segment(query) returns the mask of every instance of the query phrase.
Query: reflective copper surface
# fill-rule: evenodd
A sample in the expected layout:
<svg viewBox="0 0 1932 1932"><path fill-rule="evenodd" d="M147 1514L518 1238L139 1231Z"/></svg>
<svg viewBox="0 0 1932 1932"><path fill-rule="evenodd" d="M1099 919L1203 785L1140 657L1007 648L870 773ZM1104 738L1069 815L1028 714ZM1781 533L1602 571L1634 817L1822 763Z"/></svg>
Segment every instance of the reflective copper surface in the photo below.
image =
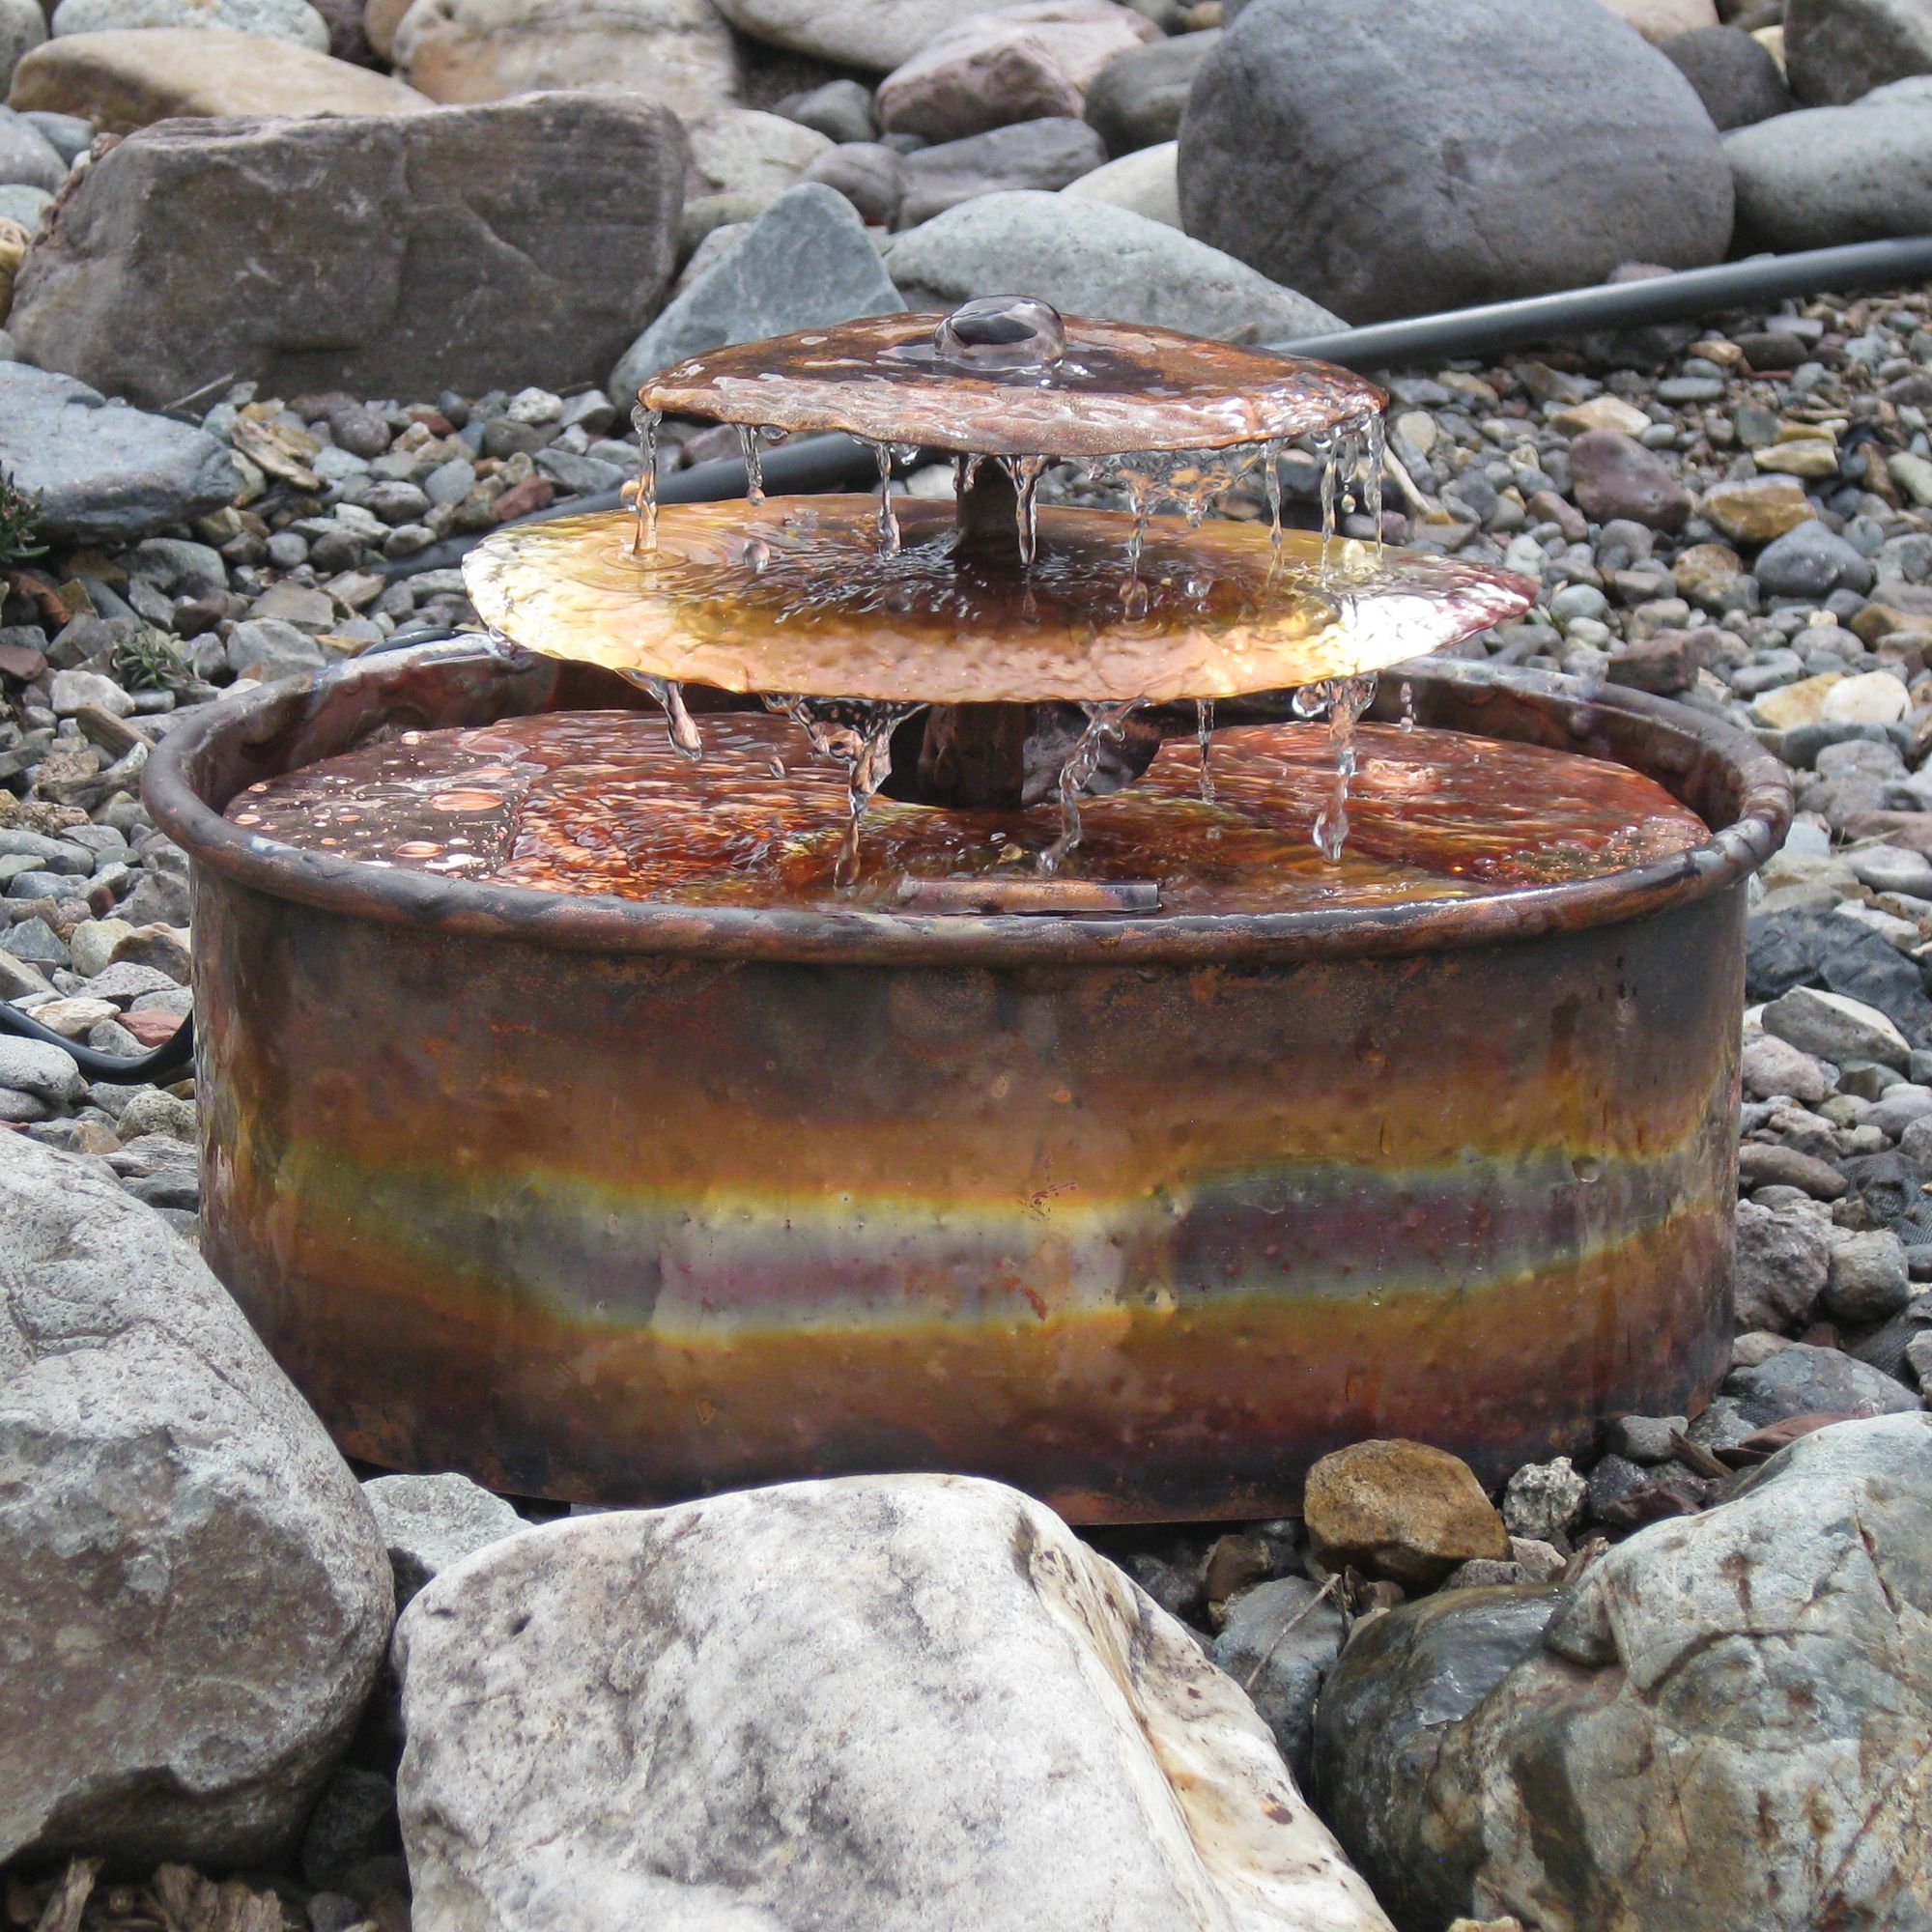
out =
<svg viewBox="0 0 1932 1932"><path fill-rule="evenodd" d="M674 750L658 721L628 712L571 712L444 731L408 731L240 792L226 816L252 835L384 865L556 893L707 904L814 906L901 904L906 880L1027 878L1061 828L1057 810L990 814L875 800L863 818L857 879L836 881L848 820L846 781L788 720L748 713L703 720L704 754L695 763ZM1654 781L1626 767L1549 749L1377 724L1358 730L1349 839L1338 864L1318 854L1309 831L1332 785L1333 755L1325 726L1283 723L1236 726L1216 734L1211 753L1212 800L1202 797L1199 746L1170 739L1139 783L1084 805L1082 844L1062 866L1061 881L1152 882L1163 911L1221 914L1347 905L1384 906L1564 884L1660 860L1704 842L1708 828Z"/></svg>
<svg viewBox="0 0 1932 1932"><path fill-rule="evenodd" d="M842 430L877 442L995 454L1088 457L1142 451L1209 448L1302 436L1383 411L1388 397L1369 381L1336 366L1188 336L1152 327L1065 316L1065 354L1047 368L978 368L941 355L933 337L947 318L934 314L899 314L864 319L700 355L658 373L639 391L643 404L662 412L793 431Z"/></svg>
<svg viewBox="0 0 1932 1932"><path fill-rule="evenodd" d="M207 1252L281 1360L352 1452L402 1467L455 1468L520 1492L625 1504L815 1472L952 1466L1008 1478L1081 1520L1271 1514L1293 1507L1307 1463L1342 1440L1414 1435L1464 1453L1486 1478L1588 1442L1607 1414L1694 1410L1724 1368L1745 878L1779 838L1790 802L1775 760L1709 719L1637 695L1451 666L1412 671L1419 724L1634 763L1715 828L1703 842L1605 876L1465 897L1248 913L997 916L844 906L696 905L575 895L370 864L271 839L220 814L248 785L399 734L644 701L586 668L477 649L367 661L215 705L169 734L146 778L156 820L194 856Z"/></svg>
<svg viewBox="0 0 1932 1932"><path fill-rule="evenodd" d="M1127 516L1095 510L1041 509L1036 565L956 543L952 504L905 500L897 554L880 548L874 498L838 496L669 507L659 513L655 553L637 554L628 513L561 519L497 531L465 560L466 582L480 617L519 644L548 655L730 691L947 703L1211 697L1295 686L1381 668L1439 647L1522 611L1535 598L1527 580L1442 556L1335 540L1324 571L1319 535L1285 530L1278 554L1263 525L1150 519L1137 576L1126 567Z"/></svg>

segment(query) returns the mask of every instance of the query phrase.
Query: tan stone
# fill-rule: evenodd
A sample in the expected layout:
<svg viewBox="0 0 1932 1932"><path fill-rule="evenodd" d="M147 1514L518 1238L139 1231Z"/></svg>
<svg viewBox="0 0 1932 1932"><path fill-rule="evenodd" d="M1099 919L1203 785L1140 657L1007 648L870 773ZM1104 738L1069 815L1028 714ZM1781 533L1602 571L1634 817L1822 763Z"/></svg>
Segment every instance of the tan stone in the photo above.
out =
<svg viewBox="0 0 1932 1932"><path fill-rule="evenodd" d="M4 323L12 307L14 280L31 242L30 232L20 223L0 217L0 323Z"/></svg>
<svg viewBox="0 0 1932 1932"><path fill-rule="evenodd" d="M1680 34L1720 24L1715 0L1601 0L1603 4L1655 44Z"/></svg>
<svg viewBox="0 0 1932 1932"><path fill-rule="evenodd" d="M1839 462L1836 444L1831 440L1815 437L1780 442L1753 453L1753 461L1760 471L1779 473L1801 478L1821 479L1838 474Z"/></svg>
<svg viewBox="0 0 1932 1932"><path fill-rule="evenodd" d="M414 0L366 0L363 17L364 34L376 53L386 61L391 58L395 34Z"/></svg>
<svg viewBox="0 0 1932 1932"><path fill-rule="evenodd" d="M1652 427L1652 419L1647 412L1619 397L1606 393L1558 411L1550 419L1552 427L1568 435L1578 435L1595 430L1607 430L1634 437Z"/></svg>
<svg viewBox="0 0 1932 1932"><path fill-rule="evenodd" d="M446 103L482 103L547 89L634 94L669 107L688 122L705 119L731 101L739 73L730 32L704 0L414 0L394 30L391 54L399 73L429 98Z"/></svg>
<svg viewBox="0 0 1932 1932"><path fill-rule="evenodd" d="M1683 552L1672 566L1672 579L1675 589L1688 600L1696 603L1698 592L1741 575L1745 568L1742 556L1734 550L1722 544L1707 543L1691 546Z"/></svg>
<svg viewBox="0 0 1932 1932"><path fill-rule="evenodd" d="M1785 28L1781 25L1759 28L1753 31L1751 37L1772 55L1782 72L1786 68Z"/></svg>
<svg viewBox="0 0 1932 1932"><path fill-rule="evenodd" d="M1819 722L1826 714L1826 702L1834 687L1845 680L1846 673L1829 672L1805 678L1762 694L1749 707L1755 722L1774 729L1784 730L1798 725Z"/></svg>
<svg viewBox="0 0 1932 1932"><path fill-rule="evenodd" d="M1816 516L1816 511L1798 480L1776 476L1719 483L1707 492L1700 506L1703 516L1731 541L1755 546L1765 544Z"/></svg>
<svg viewBox="0 0 1932 1932"><path fill-rule="evenodd" d="M1418 1442L1399 1438L1364 1441L1322 1457L1309 1473L1304 1493L1304 1517L1317 1558L1333 1569L1347 1563L1409 1585L1434 1583L1459 1564L1476 1558L1508 1559L1509 1546L1505 1524L1466 1463L1448 1452Z"/></svg>
<svg viewBox="0 0 1932 1932"><path fill-rule="evenodd" d="M432 102L396 80L285 42L223 29L145 29L67 36L48 42L24 57L14 73L9 103L17 111L48 111L82 115L103 131L128 132L165 119L184 117L388 115L426 110Z"/></svg>
<svg viewBox="0 0 1932 1932"><path fill-rule="evenodd" d="M1912 452L1895 452L1887 459L1887 471L1892 481L1919 507L1932 507L1932 461Z"/></svg>

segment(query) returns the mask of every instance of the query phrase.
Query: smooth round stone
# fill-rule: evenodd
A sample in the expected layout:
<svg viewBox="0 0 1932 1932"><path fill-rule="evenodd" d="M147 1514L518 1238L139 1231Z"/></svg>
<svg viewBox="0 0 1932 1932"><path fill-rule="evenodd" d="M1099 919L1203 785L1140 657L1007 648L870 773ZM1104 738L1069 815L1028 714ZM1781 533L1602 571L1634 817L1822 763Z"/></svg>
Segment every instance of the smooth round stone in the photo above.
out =
<svg viewBox="0 0 1932 1932"><path fill-rule="evenodd" d="M1909 849L1887 844L1851 852L1846 856L1855 877L1874 892L1902 894L1918 898L1932 898L1932 859Z"/></svg>

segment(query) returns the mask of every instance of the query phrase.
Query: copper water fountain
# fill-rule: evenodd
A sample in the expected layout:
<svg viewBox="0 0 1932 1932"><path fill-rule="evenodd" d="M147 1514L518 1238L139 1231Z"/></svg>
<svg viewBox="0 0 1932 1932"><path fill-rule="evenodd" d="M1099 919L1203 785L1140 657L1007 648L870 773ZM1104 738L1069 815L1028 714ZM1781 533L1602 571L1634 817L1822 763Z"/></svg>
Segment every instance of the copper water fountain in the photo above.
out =
<svg viewBox="0 0 1932 1932"><path fill-rule="evenodd" d="M1610 1412L1694 1407L1723 1366L1744 884L1789 810L1774 760L1705 717L1636 694L1409 661L1523 610L1534 587L1496 571L1335 535L1336 504L1354 486L1376 528L1380 391L1342 370L1000 299L943 317L892 316L696 357L644 388L645 481L635 509L504 529L471 558L471 597L494 636L266 689L172 736L150 771L153 809L196 858L207 1245L215 1266L349 1449L398 1467L459 1467L509 1491L630 1503L803 1474L951 1467L1009 1478L1081 1520L1269 1515L1293 1508L1307 1463L1346 1439L1409 1434L1460 1450L1490 1475L1585 1440ZM956 463L955 497L762 498L760 433L828 430ZM753 480L749 502L656 508L650 442L660 412L739 424ZM1313 438L1329 459L1322 531L1205 517L1231 483L1273 497L1283 444ZM1047 461L1068 458L1127 492L1125 511L1041 503Z"/></svg>

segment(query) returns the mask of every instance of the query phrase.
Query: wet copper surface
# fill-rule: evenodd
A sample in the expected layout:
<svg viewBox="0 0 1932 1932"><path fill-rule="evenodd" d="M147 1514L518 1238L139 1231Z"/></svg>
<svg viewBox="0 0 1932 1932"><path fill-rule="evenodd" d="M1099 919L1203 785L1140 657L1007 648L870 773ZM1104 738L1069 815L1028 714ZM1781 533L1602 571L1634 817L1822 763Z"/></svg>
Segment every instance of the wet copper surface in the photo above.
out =
<svg viewBox="0 0 1932 1932"><path fill-rule="evenodd" d="M1421 655L1520 613L1533 602L1534 586L1519 577L1444 557L1336 540L1324 573L1320 536L1286 530L1278 554L1264 525L1150 519L1137 579L1125 567L1129 517L1096 510L1041 509L1035 567L956 544L953 505L907 499L899 507L903 546L893 555L880 549L873 497L832 497L668 507L659 513L655 553L637 554L629 513L561 519L496 532L465 560L466 582L481 618L520 645L552 656L732 691L930 702L1213 698L1364 672Z"/></svg>
<svg viewBox="0 0 1932 1932"><path fill-rule="evenodd" d="M889 968L602 955L380 924L271 898L204 872L197 939L211 1019L204 1049L207 1251L288 1370L353 1451L401 1467L456 1467L521 1492L630 1504L811 1473L950 1466L1012 1480L1080 1520L1270 1515L1293 1507L1307 1463L1341 1441L1401 1434L1455 1449L1493 1482L1523 1461L1577 1450L1613 1412L1693 1412L1724 1363L1742 890L1630 924L1495 947L1287 967Z"/></svg>
<svg viewBox="0 0 1932 1932"><path fill-rule="evenodd" d="M993 814L873 800L861 826L859 877L836 884L848 820L846 780L787 719L745 712L703 718L704 754L695 762L672 749L662 722L646 714L558 713L446 731L409 731L241 792L226 815L253 836L388 866L568 895L755 906L896 905L913 880L1034 880L1037 856L1061 832L1057 809ZM1170 739L1136 785L1082 805L1082 841L1058 875L1065 884L1153 881L1162 912L1231 914L1345 904L1386 906L1556 885L1602 876L1701 844L1706 825L1650 779L1620 765L1548 749L1426 729L1362 725L1349 809L1351 830L1339 865L1320 856L1309 831L1332 785L1332 747L1323 724L1255 724L1217 732L1210 755L1213 800L1201 797L1199 751L1191 740Z"/></svg>
<svg viewBox="0 0 1932 1932"><path fill-rule="evenodd" d="M974 370L943 358L933 345L941 315L879 316L708 353L662 371L639 390L644 406L666 412L792 431L841 430L882 443L1010 455L1045 452L1071 457L1225 446L1302 436L1384 410L1388 398L1367 380L1332 365L1196 338L1158 327L1065 316L1065 355L1048 369Z"/></svg>

